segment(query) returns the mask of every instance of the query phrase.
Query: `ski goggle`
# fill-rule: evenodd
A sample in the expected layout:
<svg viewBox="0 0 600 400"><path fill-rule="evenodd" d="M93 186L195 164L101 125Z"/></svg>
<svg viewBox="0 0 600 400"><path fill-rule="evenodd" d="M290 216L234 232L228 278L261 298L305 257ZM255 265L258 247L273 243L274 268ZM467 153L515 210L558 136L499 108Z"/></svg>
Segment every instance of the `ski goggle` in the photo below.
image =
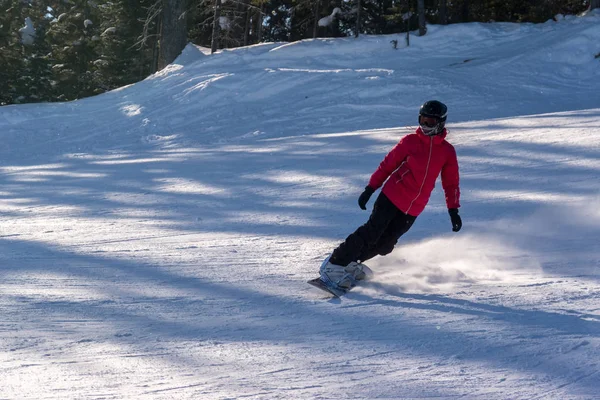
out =
<svg viewBox="0 0 600 400"><path fill-rule="evenodd" d="M427 127L432 128L436 127L439 123L439 119L435 117L433 117L421 115L420 117L419 115L419 125Z"/></svg>

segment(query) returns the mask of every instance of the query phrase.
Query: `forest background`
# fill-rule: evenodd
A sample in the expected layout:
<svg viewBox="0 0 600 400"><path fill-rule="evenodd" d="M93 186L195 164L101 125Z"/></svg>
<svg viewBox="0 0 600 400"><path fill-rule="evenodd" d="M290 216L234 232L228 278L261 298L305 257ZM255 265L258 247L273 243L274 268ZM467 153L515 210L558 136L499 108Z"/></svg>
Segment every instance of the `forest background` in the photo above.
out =
<svg viewBox="0 0 600 400"><path fill-rule="evenodd" d="M395 34L415 31L419 35L426 35L428 24L446 24L470 22L498 22L539 23L600 7L600 0L211 0L0 0L0 105L36 102L68 101L98 94L142 80L173 61L189 42L215 51L266 42L292 42L308 38Z"/></svg>

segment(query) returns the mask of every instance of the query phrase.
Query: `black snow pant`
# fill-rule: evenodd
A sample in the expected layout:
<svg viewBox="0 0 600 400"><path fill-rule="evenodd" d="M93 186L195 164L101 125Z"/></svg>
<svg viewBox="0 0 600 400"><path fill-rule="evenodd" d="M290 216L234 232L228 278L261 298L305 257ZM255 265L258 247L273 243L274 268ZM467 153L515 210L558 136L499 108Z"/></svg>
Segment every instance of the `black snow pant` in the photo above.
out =
<svg viewBox="0 0 600 400"><path fill-rule="evenodd" d="M376 255L385 255L391 253L399 238L408 231L416 219L416 217L401 212L382 192L375 202L373 210L368 221L347 237L345 241L338 246L333 252L330 261L333 264L345 266L354 261L363 262L372 258Z"/></svg>

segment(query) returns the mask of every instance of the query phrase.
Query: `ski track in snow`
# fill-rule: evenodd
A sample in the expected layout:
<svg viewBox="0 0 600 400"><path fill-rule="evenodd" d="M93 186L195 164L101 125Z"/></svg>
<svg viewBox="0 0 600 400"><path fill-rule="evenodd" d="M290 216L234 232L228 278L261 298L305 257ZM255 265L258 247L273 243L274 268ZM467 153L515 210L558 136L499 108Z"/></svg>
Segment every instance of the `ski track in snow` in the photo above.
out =
<svg viewBox="0 0 600 400"><path fill-rule="evenodd" d="M0 399L308 399L360 398L597 399L600 392L600 266L596 241L600 234L600 118L597 64L575 57L600 35L596 14L585 18L538 25L479 24L433 27L425 38L413 38L414 47L393 51L386 36L253 46L212 56L185 54L185 59L141 83L97 97L67 104L0 107L0 129L5 145L0 151ZM444 96L451 105L450 140L457 148L461 170L463 232L452 234L439 181L427 209L391 255L370 261L376 278L340 299L330 299L304 282L315 275L321 260L369 215L357 207L356 198L385 153L414 123L417 105L428 96ZM446 44L433 60L421 57L449 40ZM569 37L585 37L568 55ZM472 43L450 40L472 36Z"/></svg>

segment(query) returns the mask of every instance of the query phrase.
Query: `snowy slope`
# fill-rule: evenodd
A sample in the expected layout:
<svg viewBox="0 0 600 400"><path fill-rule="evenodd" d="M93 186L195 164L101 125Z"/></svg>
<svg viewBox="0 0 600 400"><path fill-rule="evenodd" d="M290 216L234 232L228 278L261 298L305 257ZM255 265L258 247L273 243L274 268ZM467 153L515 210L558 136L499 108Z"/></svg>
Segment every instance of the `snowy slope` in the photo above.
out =
<svg viewBox="0 0 600 400"><path fill-rule="evenodd" d="M412 37L411 47L394 50L389 42L400 35L265 44L208 55L191 45L173 65L142 82L96 97L71 103L1 107L0 116L0 399L126 399L339 398L600 399L600 261L597 240L600 235L600 69L600 13L540 24L471 24L431 27L425 38ZM414 130L418 105L433 97L448 103L450 136L461 162L463 231L453 235L440 188L393 254L370 261L378 277L339 300L329 300L304 282L313 277L322 259L369 215L356 206L357 197L381 159L401 136Z"/></svg>

